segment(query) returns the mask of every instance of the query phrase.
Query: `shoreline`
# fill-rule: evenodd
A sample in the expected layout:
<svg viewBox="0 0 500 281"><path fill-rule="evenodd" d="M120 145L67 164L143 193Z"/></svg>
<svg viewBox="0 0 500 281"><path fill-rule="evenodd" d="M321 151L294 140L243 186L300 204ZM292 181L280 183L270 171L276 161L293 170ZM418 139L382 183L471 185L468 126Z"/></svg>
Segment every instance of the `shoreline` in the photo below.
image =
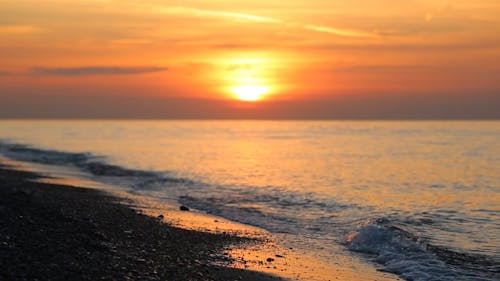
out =
<svg viewBox="0 0 500 281"><path fill-rule="evenodd" d="M256 240L225 233L210 233L179 228L167 223L161 223L157 218L143 214L120 202L122 199L100 190L35 181L44 177L32 172L21 171L0 162L0 256L3 269L0 278L10 280L30 279L73 280L121 279L128 280L283 280L283 278L250 270L227 267L233 262L231 258L224 254L226 250L260 242Z"/></svg>
<svg viewBox="0 0 500 281"><path fill-rule="evenodd" d="M320 258L313 252L291 245L286 235L272 234L265 230L257 227L241 223L193 209L188 212L179 210L179 202L172 200L156 199L151 197L128 192L118 185L95 181L71 166L52 165L21 161L5 157L0 155L0 171L3 165L18 172L26 172L37 177L24 179L36 184L46 184L50 186L65 186L71 189L79 189L95 191L112 199L113 203L120 204L140 215L145 215L154 219L161 215L165 224L180 229L197 232L226 235L242 239L235 243L230 243L220 248L216 256L222 259L214 261L218 273L223 266L224 275L223 279L199 279L201 280L307 280L314 281L337 280L367 281L372 280L401 280L395 276L382 272L368 264L342 256L336 256L334 260L327 260Z"/></svg>

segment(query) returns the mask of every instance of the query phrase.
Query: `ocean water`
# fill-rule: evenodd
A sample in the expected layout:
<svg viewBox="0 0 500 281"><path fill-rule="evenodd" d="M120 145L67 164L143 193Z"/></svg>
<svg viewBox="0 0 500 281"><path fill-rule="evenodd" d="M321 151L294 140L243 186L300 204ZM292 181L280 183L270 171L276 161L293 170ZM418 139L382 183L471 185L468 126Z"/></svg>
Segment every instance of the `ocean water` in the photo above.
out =
<svg viewBox="0 0 500 281"><path fill-rule="evenodd" d="M95 121L4 120L0 122L0 155L18 160L55 165L71 166L85 173L94 180L121 185L127 191L164 200L173 200L205 212L259 227L286 238L294 247L312 252L321 259L334 262L339 255L361 260L383 271L393 273L406 280L500 280L500 122L458 121L451 122L365 121Z"/></svg>

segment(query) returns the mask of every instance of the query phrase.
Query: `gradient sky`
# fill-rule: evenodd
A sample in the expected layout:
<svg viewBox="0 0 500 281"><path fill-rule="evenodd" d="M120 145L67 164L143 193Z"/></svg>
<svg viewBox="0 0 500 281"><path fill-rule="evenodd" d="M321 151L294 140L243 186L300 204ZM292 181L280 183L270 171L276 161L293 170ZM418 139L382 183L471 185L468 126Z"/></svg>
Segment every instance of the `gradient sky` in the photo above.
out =
<svg viewBox="0 0 500 281"><path fill-rule="evenodd" d="M373 118L424 118L500 118L500 0L404 0L298 0L278 1L192 0L188 1L164 0L0 0L0 117L143 118L328 118L366 119ZM256 102L238 101L237 87L263 88L261 100Z"/></svg>

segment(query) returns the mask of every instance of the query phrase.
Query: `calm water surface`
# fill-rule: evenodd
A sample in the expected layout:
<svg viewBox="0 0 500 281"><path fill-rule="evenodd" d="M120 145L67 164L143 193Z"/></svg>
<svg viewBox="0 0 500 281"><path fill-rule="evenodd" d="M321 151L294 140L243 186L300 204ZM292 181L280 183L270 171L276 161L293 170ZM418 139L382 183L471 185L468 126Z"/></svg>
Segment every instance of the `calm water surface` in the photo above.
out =
<svg viewBox="0 0 500 281"><path fill-rule="evenodd" d="M500 276L500 122L407 122L243 121L0 121L0 154L19 160L74 166L100 181L118 183L133 192L162 199L174 199L195 208L234 220L261 227L283 237L295 247L314 252L321 258L334 261L336 255L347 255L364 260L385 271L392 272L408 280L497 280Z"/></svg>

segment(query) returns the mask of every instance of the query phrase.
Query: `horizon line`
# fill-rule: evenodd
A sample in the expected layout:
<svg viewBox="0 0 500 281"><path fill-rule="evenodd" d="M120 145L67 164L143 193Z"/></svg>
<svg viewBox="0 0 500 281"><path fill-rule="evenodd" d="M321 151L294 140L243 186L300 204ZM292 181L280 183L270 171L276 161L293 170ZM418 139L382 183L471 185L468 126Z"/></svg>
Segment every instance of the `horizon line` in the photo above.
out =
<svg viewBox="0 0 500 281"><path fill-rule="evenodd" d="M437 121L435 122L444 121L455 121L459 122L470 121L500 121L500 118L178 118L134 117L119 117L113 118L105 117L103 118L95 117L19 117L0 117L0 121L22 121L37 120L44 121L42 120L53 121Z"/></svg>

